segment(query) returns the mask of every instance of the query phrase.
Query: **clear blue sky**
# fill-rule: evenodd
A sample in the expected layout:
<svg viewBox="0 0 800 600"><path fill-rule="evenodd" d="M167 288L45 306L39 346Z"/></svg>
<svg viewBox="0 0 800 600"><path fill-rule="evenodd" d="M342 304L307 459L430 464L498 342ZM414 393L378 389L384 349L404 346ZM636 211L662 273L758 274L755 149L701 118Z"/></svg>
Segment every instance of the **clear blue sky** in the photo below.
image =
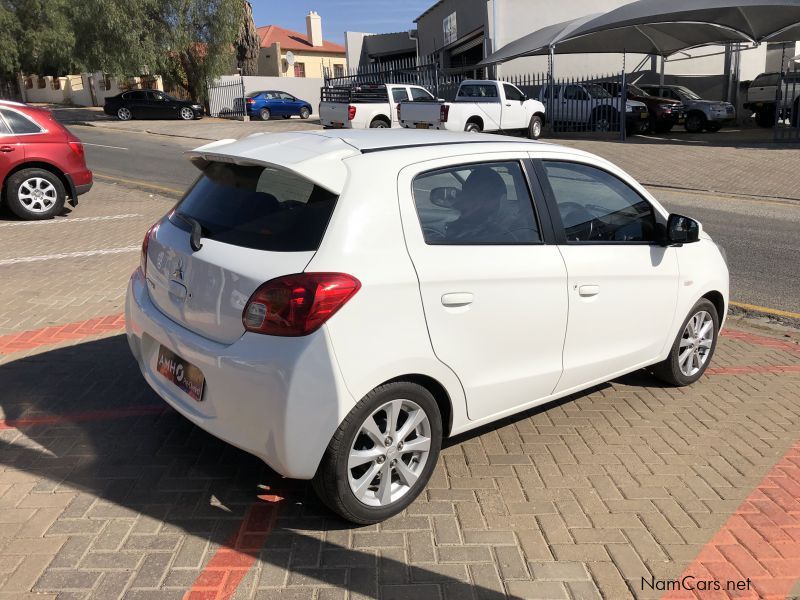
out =
<svg viewBox="0 0 800 600"><path fill-rule="evenodd" d="M323 37L327 40L338 43L344 43L344 30L378 33L405 31L414 27L413 20L434 4L436 0L250 0L254 13L254 21L257 26L275 25L305 33L305 16L312 9L322 17Z"/></svg>

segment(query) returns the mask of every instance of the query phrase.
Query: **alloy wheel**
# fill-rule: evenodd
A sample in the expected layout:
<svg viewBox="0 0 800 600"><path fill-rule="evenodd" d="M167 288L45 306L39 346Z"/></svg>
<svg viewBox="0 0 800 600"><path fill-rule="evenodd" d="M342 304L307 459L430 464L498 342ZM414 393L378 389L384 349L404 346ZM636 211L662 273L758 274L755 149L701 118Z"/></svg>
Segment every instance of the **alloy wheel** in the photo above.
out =
<svg viewBox="0 0 800 600"><path fill-rule="evenodd" d="M121 107L123 108L118 109L117 114L119 120L126 121L132 119L132 115L131 110L125 107Z"/></svg>
<svg viewBox="0 0 800 600"><path fill-rule="evenodd" d="M180 117L184 120L190 120L194 119L194 113L191 108L185 107L183 107L180 111Z"/></svg>
<svg viewBox="0 0 800 600"><path fill-rule="evenodd" d="M361 503L375 507L385 507L397 501L412 489L422 474L429 457L431 444L431 424L427 414L417 403L406 399L396 399L385 403L370 414L361 425L352 443L348 458L347 473L350 490Z"/></svg>
<svg viewBox="0 0 800 600"><path fill-rule="evenodd" d="M22 182L19 187L17 196L21 204L28 210L34 213L44 213L51 209L58 199L58 194L54 185L46 179L38 177L33 177Z"/></svg>
<svg viewBox="0 0 800 600"><path fill-rule="evenodd" d="M681 372L684 376L691 377L698 373L708 360L714 341L714 322L710 314L705 311L699 311L689 319L681 338L679 348L678 364Z"/></svg>

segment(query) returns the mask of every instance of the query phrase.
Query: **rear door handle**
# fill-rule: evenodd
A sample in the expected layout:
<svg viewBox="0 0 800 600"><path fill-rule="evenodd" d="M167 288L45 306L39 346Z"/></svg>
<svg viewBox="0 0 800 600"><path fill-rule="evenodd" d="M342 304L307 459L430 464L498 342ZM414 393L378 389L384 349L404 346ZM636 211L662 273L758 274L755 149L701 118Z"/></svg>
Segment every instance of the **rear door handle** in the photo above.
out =
<svg viewBox="0 0 800 600"><path fill-rule="evenodd" d="M590 297L598 295L600 292L600 287L597 285L585 285L579 287L579 295L583 297Z"/></svg>
<svg viewBox="0 0 800 600"><path fill-rule="evenodd" d="M0 146L0 152L7 153L12 152L16 149L12 146L4 145L5 146Z"/></svg>
<svg viewBox="0 0 800 600"><path fill-rule="evenodd" d="M445 307L453 308L462 307L472 304L474 297L472 293L449 293L443 295L440 300Z"/></svg>

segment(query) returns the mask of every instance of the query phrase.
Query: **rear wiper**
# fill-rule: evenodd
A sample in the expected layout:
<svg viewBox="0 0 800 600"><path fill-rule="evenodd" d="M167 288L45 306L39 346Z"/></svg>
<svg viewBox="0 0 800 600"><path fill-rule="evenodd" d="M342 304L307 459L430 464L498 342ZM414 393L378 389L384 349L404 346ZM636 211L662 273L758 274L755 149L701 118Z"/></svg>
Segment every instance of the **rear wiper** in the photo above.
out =
<svg viewBox="0 0 800 600"><path fill-rule="evenodd" d="M197 220L193 218L178 212L173 214L191 226L190 244L193 251L197 252L202 248L202 244L201 240L202 236L202 226Z"/></svg>

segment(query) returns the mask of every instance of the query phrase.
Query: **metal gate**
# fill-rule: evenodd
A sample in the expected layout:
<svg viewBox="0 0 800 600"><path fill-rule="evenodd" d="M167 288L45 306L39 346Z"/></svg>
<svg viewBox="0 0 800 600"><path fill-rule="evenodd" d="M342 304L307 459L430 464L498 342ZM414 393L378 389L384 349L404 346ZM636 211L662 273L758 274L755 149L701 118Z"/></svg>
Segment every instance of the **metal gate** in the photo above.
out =
<svg viewBox="0 0 800 600"><path fill-rule="evenodd" d="M781 75L776 90L776 110L775 137L776 141L800 141L800 63L797 59L793 59Z"/></svg>
<svg viewBox="0 0 800 600"><path fill-rule="evenodd" d="M213 117L219 117L234 118L246 116L245 92L244 81L241 77L232 81L220 82L208 85L208 93L209 115Z"/></svg>

